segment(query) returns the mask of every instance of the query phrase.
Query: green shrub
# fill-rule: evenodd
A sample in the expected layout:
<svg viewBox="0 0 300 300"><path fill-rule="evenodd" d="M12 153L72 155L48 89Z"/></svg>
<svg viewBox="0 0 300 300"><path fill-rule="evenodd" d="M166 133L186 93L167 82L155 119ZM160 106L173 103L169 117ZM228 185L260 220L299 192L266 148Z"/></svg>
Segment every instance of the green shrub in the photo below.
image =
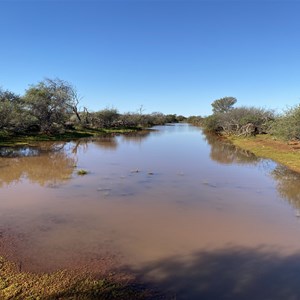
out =
<svg viewBox="0 0 300 300"><path fill-rule="evenodd" d="M204 128L208 131L213 132L218 132L222 130L222 127L220 125L220 114L214 114L209 116L205 118L204 118L202 123Z"/></svg>
<svg viewBox="0 0 300 300"><path fill-rule="evenodd" d="M298 105L293 107L286 110L283 115L276 119L274 123L272 124L271 128L271 132L273 135L286 140L290 140L295 139L299 140L300 138L300 105Z"/></svg>

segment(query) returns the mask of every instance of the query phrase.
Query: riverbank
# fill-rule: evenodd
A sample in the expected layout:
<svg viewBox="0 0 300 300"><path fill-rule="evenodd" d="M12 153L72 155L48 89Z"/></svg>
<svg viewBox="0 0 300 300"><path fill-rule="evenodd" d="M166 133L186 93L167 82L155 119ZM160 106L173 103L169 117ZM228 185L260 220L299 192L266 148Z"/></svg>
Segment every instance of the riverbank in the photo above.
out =
<svg viewBox="0 0 300 300"><path fill-rule="evenodd" d="M5 132L0 132L0 146L18 146L27 145L34 142L45 141L58 141L73 140L81 138L93 137L108 134L122 134L127 133L136 132L141 130L141 128L135 127L125 127L125 128L91 129L83 128L70 130L66 130L64 133L51 135L43 134L39 133L21 134L13 134Z"/></svg>
<svg viewBox="0 0 300 300"><path fill-rule="evenodd" d="M300 173L300 142L295 141L289 142L277 139L272 136L266 134L264 135L259 135L252 137L245 137L227 136L228 139L235 145L243 149L250 151L256 155L256 156L268 159L271 159L287 167L292 170Z"/></svg>

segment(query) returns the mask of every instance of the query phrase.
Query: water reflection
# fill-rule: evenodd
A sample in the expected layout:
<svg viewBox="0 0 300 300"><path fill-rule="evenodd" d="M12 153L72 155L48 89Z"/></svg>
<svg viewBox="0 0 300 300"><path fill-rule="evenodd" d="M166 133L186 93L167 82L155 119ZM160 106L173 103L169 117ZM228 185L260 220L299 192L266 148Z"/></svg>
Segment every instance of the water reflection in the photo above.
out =
<svg viewBox="0 0 300 300"><path fill-rule="evenodd" d="M122 134L110 134L99 137L95 137L91 138L77 140L74 144L72 152L76 154L79 148L87 150L90 143L92 143L97 146L101 149L110 151L115 150L119 147L119 145L125 142L136 144L140 144L146 140L149 136L158 132L154 130L140 130L142 131L133 132Z"/></svg>
<svg viewBox="0 0 300 300"><path fill-rule="evenodd" d="M72 176L74 169L77 165L79 150L86 154L91 143L102 150L115 151L119 145L119 140L140 145L149 135L156 131L145 130L129 133L120 136L114 135L108 135L94 138L82 139L72 142L40 142L29 146L15 147L0 147L0 186L7 185L21 181L23 177L34 183L38 183L42 186L49 186L54 187L58 184L68 181Z"/></svg>
<svg viewBox="0 0 300 300"><path fill-rule="evenodd" d="M94 138L86 138L78 140L73 143L72 149L72 153L76 155L77 154L79 149L83 150L85 152L87 151L90 143L92 143L97 146L101 149L110 151L112 150L116 150L118 146L118 143L115 136L109 135L107 136L100 137Z"/></svg>
<svg viewBox="0 0 300 300"><path fill-rule="evenodd" d="M236 147L231 143L216 135L208 133L205 134L205 139L210 146L211 146L211 150L210 155L211 159L218 162L222 164L231 164L235 163L240 164L253 164L257 163L261 160L251 152Z"/></svg>
<svg viewBox="0 0 300 300"><path fill-rule="evenodd" d="M281 197L288 201L296 210L296 215L300 218L300 174L291 170L284 166L279 164L275 164L274 167L270 167L270 164L268 160L263 160L257 157L252 153L246 150L244 150L235 146L231 143L215 135L207 133L205 136L205 139L211 147L210 157L215 161L222 164L257 164L259 163L262 168L276 180L276 186L277 190Z"/></svg>
<svg viewBox="0 0 300 300"><path fill-rule="evenodd" d="M0 158L0 186L7 185L21 181L21 179L25 178L34 183L38 183L42 186L54 186L59 183L64 182L71 178L76 161L75 158L67 154L66 149L67 143L40 143L39 146L12 148L0 148L1 157Z"/></svg>
<svg viewBox="0 0 300 300"><path fill-rule="evenodd" d="M296 213L300 218L300 174L288 169L282 165L278 165L271 173L272 177L276 180L277 184L277 189L280 195L290 203L296 209Z"/></svg>
<svg viewBox="0 0 300 300"><path fill-rule="evenodd" d="M118 146L118 143L115 137L113 136L104 136L106 137L101 137L94 140L93 139L94 144L98 146L102 149L111 150L116 150Z"/></svg>
<svg viewBox="0 0 300 300"><path fill-rule="evenodd" d="M151 136L152 135L160 132L158 131L151 130L153 131L147 130L143 130L139 131L127 134L122 135L122 141L125 142L131 143L140 144L144 141L145 141L145 139L149 137L149 136L151 132Z"/></svg>
<svg viewBox="0 0 300 300"><path fill-rule="evenodd" d="M134 270L142 280L144 282L148 282L164 291L168 291L171 295L166 299L184 299L221 300L226 299L237 300L270 299L274 300L291 299L299 299L300 292L300 288L297 275L300 270L300 257L299 253L288 256L283 256L272 249L256 248L231 247L212 251L203 251L193 254L190 260L182 257L173 257L152 262L140 268Z"/></svg>

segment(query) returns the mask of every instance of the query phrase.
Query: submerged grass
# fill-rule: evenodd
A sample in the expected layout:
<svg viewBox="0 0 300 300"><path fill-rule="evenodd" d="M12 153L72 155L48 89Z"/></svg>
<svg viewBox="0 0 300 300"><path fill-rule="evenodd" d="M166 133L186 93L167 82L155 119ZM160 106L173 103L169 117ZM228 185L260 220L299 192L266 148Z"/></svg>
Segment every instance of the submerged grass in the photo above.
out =
<svg viewBox="0 0 300 300"><path fill-rule="evenodd" d="M254 137L238 137L232 136L228 137L231 142L235 145L246 150L250 151L256 155L256 156L273 160L288 167L289 168L297 172L300 172L300 142L289 142L277 139L270 135L266 134L267 135L258 135Z"/></svg>
<svg viewBox="0 0 300 300"><path fill-rule="evenodd" d="M150 295L149 291L137 285L121 283L109 278L93 279L89 274L79 274L73 271L60 271L49 274L34 274L19 271L16 265L0 257L0 299L7 300L11 299L18 300L31 300L78 299L105 299L146 299Z"/></svg>

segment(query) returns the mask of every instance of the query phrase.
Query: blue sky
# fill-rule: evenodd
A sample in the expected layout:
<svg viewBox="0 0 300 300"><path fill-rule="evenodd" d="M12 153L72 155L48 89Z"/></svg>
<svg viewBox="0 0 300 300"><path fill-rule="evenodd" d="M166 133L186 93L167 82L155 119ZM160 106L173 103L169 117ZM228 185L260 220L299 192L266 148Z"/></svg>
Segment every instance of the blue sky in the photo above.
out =
<svg viewBox="0 0 300 300"><path fill-rule="evenodd" d="M144 0L102 1L45 1L6 1L0 0L0 86L22 95L30 84L34 84L46 77L54 78L58 77L74 84L82 98L81 107L85 106L94 111L109 107L117 108L120 112L135 111L142 105L146 114L156 111L187 115L209 115L211 111L211 103L216 99L226 96L235 96L238 100L237 105L252 105L280 110L300 103L300 1L243 0L229 1L225 0L199 1Z"/></svg>

